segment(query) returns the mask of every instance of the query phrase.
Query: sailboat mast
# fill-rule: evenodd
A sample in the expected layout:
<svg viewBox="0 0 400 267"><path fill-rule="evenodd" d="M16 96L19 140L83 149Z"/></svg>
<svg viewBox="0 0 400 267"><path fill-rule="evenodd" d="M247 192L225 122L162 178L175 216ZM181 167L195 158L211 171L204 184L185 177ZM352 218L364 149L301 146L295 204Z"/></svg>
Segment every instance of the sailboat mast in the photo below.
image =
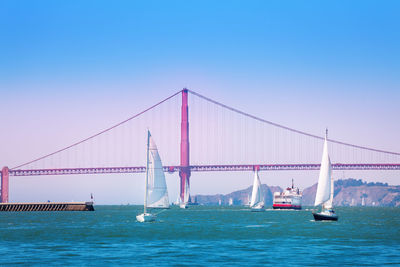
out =
<svg viewBox="0 0 400 267"><path fill-rule="evenodd" d="M334 190L334 181L332 176L331 179L331 189L330 202L331 208L333 208L333 204Z"/></svg>
<svg viewBox="0 0 400 267"><path fill-rule="evenodd" d="M148 188L148 178L149 160L149 147L150 131L148 130L147 148L147 153L146 170L145 186L145 190L144 207L144 212L145 214L147 210L147 206Z"/></svg>

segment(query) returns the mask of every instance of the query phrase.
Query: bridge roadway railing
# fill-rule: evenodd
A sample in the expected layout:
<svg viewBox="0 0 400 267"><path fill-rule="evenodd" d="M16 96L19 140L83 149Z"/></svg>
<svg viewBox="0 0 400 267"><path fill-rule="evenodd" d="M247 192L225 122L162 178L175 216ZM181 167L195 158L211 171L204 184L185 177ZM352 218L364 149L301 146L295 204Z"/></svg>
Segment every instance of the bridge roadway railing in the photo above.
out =
<svg viewBox="0 0 400 267"><path fill-rule="evenodd" d="M105 167L83 168L70 168L48 169L15 169L9 170L9 176L29 176L52 175L64 175L87 174L99 174L122 173L144 173L147 169L143 166L139 166L135 167ZM252 171L256 169L263 171L295 170L319 170L321 164L247 164L243 165L190 165L190 171L195 172L226 171ZM331 165L333 170L400 170L400 164L395 163L389 164L351 164L335 163ZM164 172L173 173L180 170L181 166L164 166L163 168Z"/></svg>

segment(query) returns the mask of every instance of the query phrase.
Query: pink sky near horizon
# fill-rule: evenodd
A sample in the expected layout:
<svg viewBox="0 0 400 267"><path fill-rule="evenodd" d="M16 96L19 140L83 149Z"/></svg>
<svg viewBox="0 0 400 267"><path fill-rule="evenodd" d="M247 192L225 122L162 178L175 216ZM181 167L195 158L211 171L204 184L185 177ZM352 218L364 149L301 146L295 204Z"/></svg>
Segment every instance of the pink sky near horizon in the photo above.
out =
<svg viewBox="0 0 400 267"><path fill-rule="evenodd" d="M112 98L112 94L100 94L76 99L68 104L61 98L48 95L44 97L18 95L12 96L7 105L2 105L0 109L8 114L5 118L7 130L0 133L2 151L0 161L11 167L21 162L21 157L25 160L32 159L79 140L120 121L167 96L166 90L160 90L158 95L150 94L146 97L139 93L140 98L135 98L132 92L127 100L127 94L122 92L123 97ZM228 101L237 102L242 110L247 111L243 106L249 106L249 113L281 123L279 120L274 120L266 116L274 114L294 127L300 123L296 120L300 114L312 114L309 109L318 109L319 116L311 116L306 120L308 128L300 130L316 129L318 125L324 129L326 122L320 119L326 115L329 125L340 125L342 128L330 127L330 138L343 140L358 144L371 146L369 142L381 148L395 151L399 144L389 140L392 136L379 129L392 126L386 121L380 121L381 127L371 127L370 122L365 120L364 116L374 118L377 114L388 115L391 101L387 100L387 108L383 110L373 110L363 104L374 101L370 98L362 103L354 103L358 110L346 118L329 116L330 111L323 110L319 105L310 108L307 103L288 97L283 104L271 102L267 106L263 100L276 93L272 92L230 91L225 99L215 99L223 102ZM55 201L86 200L93 192L99 204L142 203L143 174L126 174L124 175L90 175L39 177L11 177L10 186L10 201L44 201L48 199ZM228 193L248 187L252 182L252 173L242 172L227 173L211 172L209 173L192 173L191 190L192 194L205 194ZM302 188L310 186L317 181L318 171L287 172L261 172L260 177L264 184L286 187L292 179ZM371 171L365 172L348 171L334 174L335 179L350 177L367 181L378 181L399 184L399 174L394 171ZM178 193L178 174L166 174L171 201L175 200ZM296 116L286 108L290 99L293 110L300 110ZM332 99L330 106L338 105L344 101L340 99ZM253 99L246 97L252 92L260 97ZM21 109L10 106L19 102ZM281 112L274 110L275 106L281 106ZM340 113L351 113L354 107ZM220 95L225 91L221 90L214 95ZM212 98L199 90L194 90ZM380 134L385 137L377 139ZM168 90L173 93L179 90ZM369 132L368 136L361 132ZM351 132L345 130L351 128Z"/></svg>

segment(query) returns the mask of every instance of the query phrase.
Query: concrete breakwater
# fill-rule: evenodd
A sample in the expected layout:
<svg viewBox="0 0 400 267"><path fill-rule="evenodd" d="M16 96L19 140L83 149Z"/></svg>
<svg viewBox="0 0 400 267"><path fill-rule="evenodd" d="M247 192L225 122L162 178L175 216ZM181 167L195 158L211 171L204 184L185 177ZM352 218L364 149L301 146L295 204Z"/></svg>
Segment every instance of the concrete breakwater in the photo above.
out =
<svg viewBox="0 0 400 267"><path fill-rule="evenodd" d="M20 212L21 211L94 211L93 202L46 202L44 203L0 203L0 211Z"/></svg>

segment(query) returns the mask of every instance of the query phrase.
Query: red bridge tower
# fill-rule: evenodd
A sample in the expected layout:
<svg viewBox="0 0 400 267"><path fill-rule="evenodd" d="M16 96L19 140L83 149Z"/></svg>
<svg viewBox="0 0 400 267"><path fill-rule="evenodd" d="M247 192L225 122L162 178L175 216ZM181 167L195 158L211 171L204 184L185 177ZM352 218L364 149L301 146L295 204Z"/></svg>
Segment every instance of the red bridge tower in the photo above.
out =
<svg viewBox="0 0 400 267"><path fill-rule="evenodd" d="M3 168L1 172L1 203L8 203L9 199L8 195L9 193L9 171L8 167L3 167Z"/></svg>
<svg viewBox="0 0 400 267"><path fill-rule="evenodd" d="M188 91L185 87L182 91L182 96L181 119L181 139L180 162L180 168L179 172L180 180L180 194L181 202L184 198L186 188L191 188L190 187L190 180L189 182L190 175L189 152L189 138L188 103ZM188 186L186 187L186 182Z"/></svg>

